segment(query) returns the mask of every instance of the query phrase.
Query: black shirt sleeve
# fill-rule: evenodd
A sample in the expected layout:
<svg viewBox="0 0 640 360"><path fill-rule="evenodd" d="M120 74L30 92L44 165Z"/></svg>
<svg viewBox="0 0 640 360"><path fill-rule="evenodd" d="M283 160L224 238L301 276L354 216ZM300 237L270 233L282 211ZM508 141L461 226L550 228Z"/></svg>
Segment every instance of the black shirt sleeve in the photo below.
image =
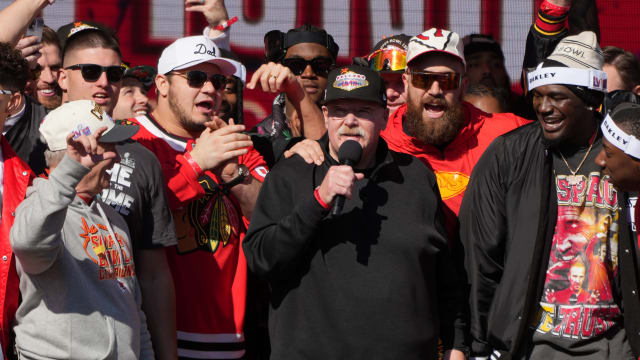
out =
<svg viewBox="0 0 640 360"><path fill-rule="evenodd" d="M492 350L488 342L487 333L487 318L492 302L494 294L502 276L504 251L504 243L506 236L505 196L506 192L502 182L506 175L500 165L500 155L502 151L503 138L497 138L484 153L474 168L469 185L466 190L459 215L461 240L464 246L465 256L465 264L470 284L469 302L470 306L470 325L472 352L479 356L488 355Z"/></svg>
<svg viewBox="0 0 640 360"><path fill-rule="evenodd" d="M243 247L249 269L261 277L271 278L281 276L286 274L287 265L292 262L310 246L320 225L322 220L328 213L315 199L312 184L306 192L296 192L293 185L296 180L292 177L296 171L290 171L287 166L276 166L266 177L256 203L249 228L243 243ZM302 159L292 159L285 160L282 164L293 162L303 163ZM290 168L303 172L304 165Z"/></svg>

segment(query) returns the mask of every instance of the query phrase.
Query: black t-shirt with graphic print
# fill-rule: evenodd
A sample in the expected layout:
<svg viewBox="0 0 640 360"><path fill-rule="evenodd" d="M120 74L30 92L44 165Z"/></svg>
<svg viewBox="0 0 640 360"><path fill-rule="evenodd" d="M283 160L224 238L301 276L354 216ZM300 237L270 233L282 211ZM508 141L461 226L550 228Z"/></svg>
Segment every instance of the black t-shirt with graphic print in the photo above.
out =
<svg viewBox="0 0 640 360"><path fill-rule="evenodd" d="M631 349L626 339L620 306L615 299L620 299L618 279L618 217L621 213L618 203L618 193L594 160L602 148L601 136L597 136L591 150L585 147L571 153L552 150L558 209L558 216L550 252L543 292L540 302L540 319L534 331L531 353L529 359L536 360L544 359L621 360L633 359ZM579 167L575 177L571 175Z"/></svg>
<svg viewBox="0 0 640 360"><path fill-rule="evenodd" d="M161 166L155 155L149 150L135 141L128 141L115 146L121 159L111 170L111 180L109 188L103 190L101 197L102 201L108 204L121 214L127 223L134 248L139 249L151 249L176 245L177 241L173 219L168 204L168 199L166 194Z"/></svg>

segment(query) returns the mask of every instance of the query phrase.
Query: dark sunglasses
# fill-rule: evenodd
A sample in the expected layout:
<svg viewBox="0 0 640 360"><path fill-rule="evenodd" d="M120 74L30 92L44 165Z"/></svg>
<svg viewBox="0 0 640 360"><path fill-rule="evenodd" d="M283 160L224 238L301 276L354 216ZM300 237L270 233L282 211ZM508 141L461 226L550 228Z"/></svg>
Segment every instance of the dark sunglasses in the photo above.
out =
<svg viewBox="0 0 640 360"><path fill-rule="evenodd" d="M90 82L94 82L99 79L103 72L107 74L107 80L112 83L121 81L124 75L125 68L121 66L102 66L95 64L78 64L70 66L64 68L67 70L80 70L84 80Z"/></svg>
<svg viewBox="0 0 640 360"><path fill-rule="evenodd" d="M462 78L459 73L455 73L451 72L447 73L418 72L414 71L410 71L411 79L411 84L415 87L425 90L429 90L436 80L443 91L453 90L460 87Z"/></svg>
<svg viewBox="0 0 640 360"><path fill-rule="evenodd" d="M204 85L207 80L210 80L214 87L216 91L218 91L224 88L226 83L226 76L219 74L214 74L208 75L206 72L198 70L191 70L185 74L178 72L173 72L172 74L181 76L186 78L189 86L196 88L200 88Z"/></svg>
<svg viewBox="0 0 640 360"><path fill-rule="evenodd" d="M334 64L332 59L327 57L317 57L310 60L307 60L303 58L286 58L281 61L282 64L290 69L294 75L298 76L302 74L308 65L310 65L314 73L319 76L326 77L328 73L332 68Z"/></svg>

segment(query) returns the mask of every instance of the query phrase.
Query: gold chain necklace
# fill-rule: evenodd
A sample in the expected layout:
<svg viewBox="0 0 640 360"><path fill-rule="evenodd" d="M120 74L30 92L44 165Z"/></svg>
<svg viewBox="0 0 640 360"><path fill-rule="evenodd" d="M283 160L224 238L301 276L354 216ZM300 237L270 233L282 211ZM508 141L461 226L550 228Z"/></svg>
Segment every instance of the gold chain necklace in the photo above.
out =
<svg viewBox="0 0 640 360"><path fill-rule="evenodd" d="M579 164L575 171L571 169L566 159L560 150L558 148L558 152L568 169L571 173L571 175L566 177L570 185L578 185L582 179L582 175L576 175L587 158L590 152L595 141L595 137L597 137L598 127L596 133L586 153Z"/></svg>

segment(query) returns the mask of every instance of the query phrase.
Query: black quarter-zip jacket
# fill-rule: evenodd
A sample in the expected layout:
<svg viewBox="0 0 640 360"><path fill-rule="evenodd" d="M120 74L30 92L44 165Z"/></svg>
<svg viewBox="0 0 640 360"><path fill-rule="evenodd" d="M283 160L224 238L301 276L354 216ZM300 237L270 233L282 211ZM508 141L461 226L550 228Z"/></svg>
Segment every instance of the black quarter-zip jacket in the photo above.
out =
<svg viewBox="0 0 640 360"><path fill-rule="evenodd" d="M441 202L434 173L416 158L388 150L386 143L380 138L374 168L364 171L366 178L356 183L352 199L347 199L341 216L333 217L315 199L313 192L321 183L330 167L338 164L328 153L326 136L320 143L325 153L325 162L320 166L305 163L301 157L296 156L279 162L268 175L262 187L244 243L244 249L249 269L269 280L271 288L269 324L273 359L435 359L440 338L446 350L453 347L464 349L463 330L465 325L461 295L464 287L458 282L442 221Z"/></svg>

